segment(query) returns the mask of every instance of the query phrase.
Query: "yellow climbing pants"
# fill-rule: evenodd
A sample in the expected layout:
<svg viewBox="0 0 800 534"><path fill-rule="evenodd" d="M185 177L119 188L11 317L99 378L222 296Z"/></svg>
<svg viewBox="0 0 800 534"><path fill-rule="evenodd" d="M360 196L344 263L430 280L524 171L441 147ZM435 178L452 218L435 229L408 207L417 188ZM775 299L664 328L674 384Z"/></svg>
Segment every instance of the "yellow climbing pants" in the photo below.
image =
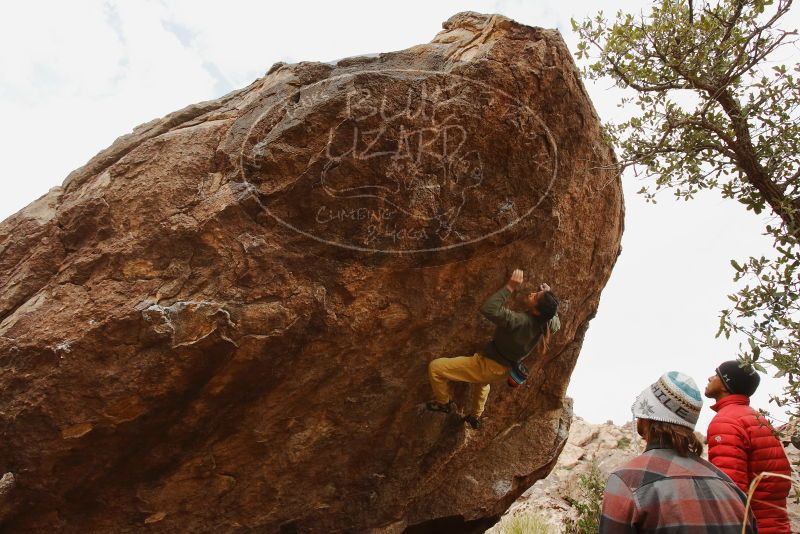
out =
<svg viewBox="0 0 800 534"><path fill-rule="evenodd" d="M452 398L448 381L459 381L475 384L470 390L469 414L477 417L482 414L490 389L490 382L503 377L508 373L508 369L499 363L483 356L479 352L469 356L464 356L448 358L438 358L429 363L429 377L436 400L444 405Z"/></svg>

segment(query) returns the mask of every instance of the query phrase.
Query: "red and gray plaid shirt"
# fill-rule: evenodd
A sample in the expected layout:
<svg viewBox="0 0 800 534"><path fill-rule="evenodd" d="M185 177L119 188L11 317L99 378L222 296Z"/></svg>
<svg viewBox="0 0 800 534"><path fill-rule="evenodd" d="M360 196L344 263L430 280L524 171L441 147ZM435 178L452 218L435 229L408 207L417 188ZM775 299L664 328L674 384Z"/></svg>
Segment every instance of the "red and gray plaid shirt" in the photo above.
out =
<svg viewBox="0 0 800 534"><path fill-rule="evenodd" d="M710 463L696 456L681 457L671 448L656 448L648 446L645 453L635 458L610 475L605 488L599 533L604 534L620 534L641 533L664 534L740 534L745 513L746 497L728 477ZM753 534L757 530L751 513L746 532Z"/></svg>

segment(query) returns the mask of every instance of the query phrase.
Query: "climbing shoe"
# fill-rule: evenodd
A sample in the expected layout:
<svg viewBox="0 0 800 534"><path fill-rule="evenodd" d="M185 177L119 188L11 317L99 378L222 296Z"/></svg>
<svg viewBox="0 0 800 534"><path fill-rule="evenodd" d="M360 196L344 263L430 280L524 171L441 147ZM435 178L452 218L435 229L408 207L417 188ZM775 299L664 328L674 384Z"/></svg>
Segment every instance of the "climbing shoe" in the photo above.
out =
<svg viewBox="0 0 800 534"><path fill-rule="evenodd" d="M463 417L463 421L468 424L472 428L477 430L481 427L481 423L478 418L472 415L468 415Z"/></svg>
<svg viewBox="0 0 800 534"><path fill-rule="evenodd" d="M426 407L429 411L433 411L447 413L452 413L455 409L455 403L451 400L444 404L438 402L438 401L433 400L426 403Z"/></svg>

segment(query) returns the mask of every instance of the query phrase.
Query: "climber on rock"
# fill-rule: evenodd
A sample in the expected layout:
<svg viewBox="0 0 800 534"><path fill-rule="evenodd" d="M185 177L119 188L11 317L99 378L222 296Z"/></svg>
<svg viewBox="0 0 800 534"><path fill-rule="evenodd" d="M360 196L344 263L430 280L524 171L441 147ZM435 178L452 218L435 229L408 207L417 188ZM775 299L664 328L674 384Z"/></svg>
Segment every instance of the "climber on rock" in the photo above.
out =
<svg viewBox="0 0 800 534"><path fill-rule="evenodd" d="M481 314L497 326L493 339L481 351L468 356L438 358L429 363L429 376L435 399L425 404L428 410L449 413L456 408L451 396L449 381L459 381L475 384L471 396L468 414L462 419L474 429L480 428L479 418L483 411L490 389L490 382L508 376L509 385L517 385L523 382L528 373L521 361L538 345L539 354L545 353L548 348L551 334L560 329L560 321L557 314L559 301L547 284L542 284L539 291L531 291L523 299L526 310L522 312L515 312L504 307L506 300L523 282L523 270L515 269L505 286L488 298L480 309Z"/></svg>

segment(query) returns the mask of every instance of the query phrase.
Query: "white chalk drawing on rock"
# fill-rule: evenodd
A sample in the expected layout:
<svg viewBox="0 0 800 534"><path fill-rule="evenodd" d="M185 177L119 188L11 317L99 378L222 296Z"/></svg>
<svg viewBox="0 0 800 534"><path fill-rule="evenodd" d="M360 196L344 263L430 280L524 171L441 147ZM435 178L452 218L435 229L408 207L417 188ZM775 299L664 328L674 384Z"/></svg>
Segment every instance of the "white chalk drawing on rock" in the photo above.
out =
<svg viewBox="0 0 800 534"><path fill-rule="evenodd" d="M309 155L309 163L303 172L313 176L318 189L330 203L317 205L305 220L317 221L316 227L290 220L263 203L262 208L280 223L306 236L328 244L368 252L400 253L440 251L471 244L511 228L529 215L547 195L555 179L557 170L557 148L550 130L529 107L504 91L464 76L410 69L390 69L335 76L306 86L267 109L251 126L241 148L240 165L242 179L249 184L248 173L257 172L261 163L277 157L273 150L305 156L304 148L288 132L309 120L309 106L339 105L338 122L327 129L323 152ZM488 229L480 235L469 235L459 221L469 200L475 201L488 176L498 179L499 169L488 169L470 134L480 130L486 111L504 108L514 111L508 113L513 133L539 147L526 154L531 166L549 178L547 185L527 206L516 204L511 211L505 205L495 214L503 226ZM363 222L363 235L337 235L331 230L333 217L319 217L321 213L362 213L383 213L382 217L368 217ZM371 87L376 87L375 77L385 77L387 86L381 94L359 85L358 76L371 76ZM397 83L409 83L404 99L398 97ZM271 123L264 133L257 126L267 116ZM353 228L355 217L342 217L349 226ZM326 97L325 85L338 84ZM423 76L412 82L397 76ZM355 208L353 203L360 199L369 203ZM341 96L340 85L348 85L345 97ZM275 126L286 120L280 131Z"/></svg>

